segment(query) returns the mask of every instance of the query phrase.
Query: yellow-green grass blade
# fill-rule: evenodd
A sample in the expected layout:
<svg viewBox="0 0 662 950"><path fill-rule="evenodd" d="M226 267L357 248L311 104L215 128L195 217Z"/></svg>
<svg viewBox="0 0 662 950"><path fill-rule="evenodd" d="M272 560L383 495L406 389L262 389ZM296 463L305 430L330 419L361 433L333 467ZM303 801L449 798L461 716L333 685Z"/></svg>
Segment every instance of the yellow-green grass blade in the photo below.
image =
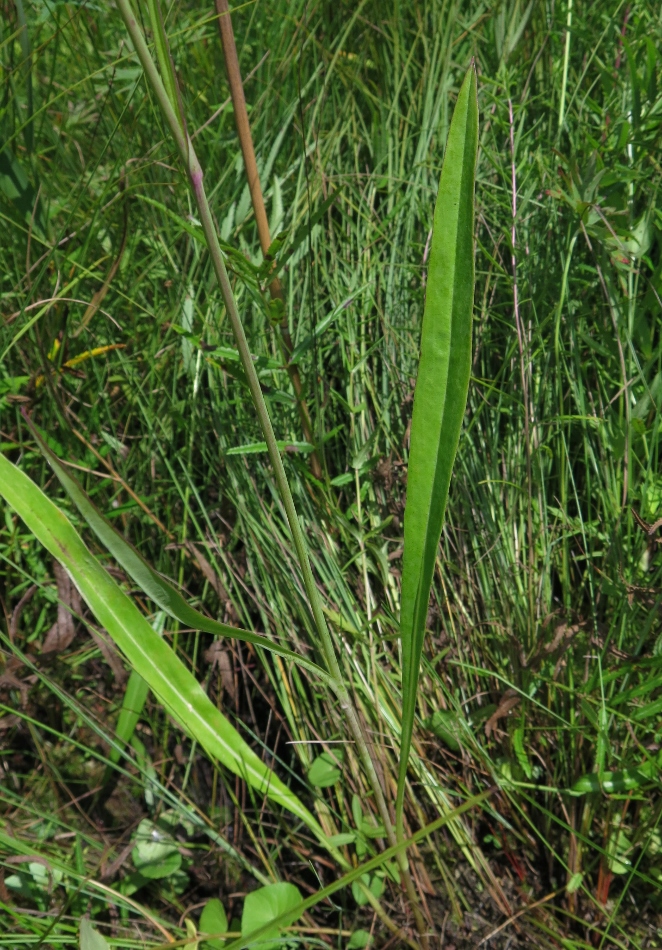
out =
<svg viewBox="0 0 662 950"><path fill-rule="evenodd" d="M471 331L474 285L474 188L478 135L477 83L475 69L471 65L460 90L449 132L434 217L421 341L421 353L413 407L405 515L401 618L403 704L400 765L397 806L398 827L401 831L405 781L416 706L416 698L431 584L455 455L467 399L471 362Z"/></svg>
<svg viewBox="0 0 662 950"><path fill-rule="evenodd" d="M213 620L191 606L165 578L153 569L137 550L124 538L94 504L74 477L68 473L58 458L47 445L30 419L25 415L25 419L39 448L63 487L85 520L104 546L145 594L170 616L178 620L185 626L218 636L243 640L254 644L299 664L329 683L330 678L324 670L312 661L260 635Z"/></svg>
<svg viewBox="0 0 662 950"><path fill-rule="evenodd" d="M119 587L86 546L67 517L28 476L0 454L0 494L21 518L40 543L64 566L97 620L108 632L134 669L140 674L154 694L183 729L227 769L243 778L251 786L302 820L326 847L327 840L318 822L298 798L259 758L211 701L193 675L170 647L151 626L132 601Z"/></svg>

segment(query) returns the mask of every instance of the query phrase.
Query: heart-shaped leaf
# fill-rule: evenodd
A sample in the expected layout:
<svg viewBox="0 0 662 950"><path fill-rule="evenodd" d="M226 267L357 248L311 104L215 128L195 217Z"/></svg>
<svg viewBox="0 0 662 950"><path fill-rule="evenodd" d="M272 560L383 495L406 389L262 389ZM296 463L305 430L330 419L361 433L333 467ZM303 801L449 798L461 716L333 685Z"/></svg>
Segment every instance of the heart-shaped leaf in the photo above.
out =
<svg viewBox="0 0 662 950"><path fill-rule="evenodd" d="M329 787L335 784L341 777L341 771L338 762L339 757L328 752L324 752L313 761L308 773L308 779L312 785L320 788Z"/></svg>
<svg viewBox="0 0 662 950"><path fill-rule="evenodd" d="M207 901L200 917L199 926L200 933L213 934L224 933L228 933L228 922L226 912L224 906L218 898L213 898ZM219 938L207 940L202 944L203 948L211 948L211 950L222 950L226 942Z"/></svg>
<svg viewBox="0 0 662 950"><path fill-rule="evenodd" d="M242 938L247 938L252 933L300 904L302 899L299 889L295 885L285 882L280 882L260 888L248 894L244 903L241 925ZM277 936L279 932L276 926L273 931L267 930L259 941L253 945L260 950L274 950L279 946L279 942L269 938Z"/></svg>
<svg viewBox="0 0 662 950"><path fill-rule="evenodd" d="M182 859L176 843L170 836L162 831L152 822L147 818L140 822L136 835L136 844L132 851L132 859L135 867L143 877L151 879L159 879L168 877L175 873L181 867Z"/></svg>
<svg viewBox="0 0 662 950"><path fill-rule="evenodd" d="M82 918L80 922L79 933L79 946L80 950L110 950L109 944L101 934L93 928L89 918Z"/></svg>

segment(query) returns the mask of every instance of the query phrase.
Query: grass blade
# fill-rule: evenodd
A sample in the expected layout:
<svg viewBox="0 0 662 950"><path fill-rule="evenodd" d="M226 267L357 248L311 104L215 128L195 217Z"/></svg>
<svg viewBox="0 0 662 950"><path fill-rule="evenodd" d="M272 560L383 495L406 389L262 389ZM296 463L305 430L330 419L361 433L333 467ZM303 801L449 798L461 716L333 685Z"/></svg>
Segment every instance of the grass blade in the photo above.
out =
<svg viewBox="0 0 662 950"><path fill-rule="evenodd" d="M421 355L414 399L405 514L401 618L403 697L402 727L396 822L401 830L405 780L413 728L419 672L432 578L454 460L466 405L471 362L471 329L474 282L474 185L478 135L477 84L473 65L468 71L459 94L448 137L434 217L434 232L431 246L421 344Z"/></svg>
<svg viewBox="0 0 662 950"><path fill-rule="evenodd" d="M63 512L21 471L0 454L0 493L21 518L39 541L67 570L90 609L150 688L180 725L214 758L257 790L301 819L326 846L326 837L316 820L300 801L259 758L244 741L236 730L211 701L193 675L93 556Z"/></svg>
<svg viewBox="0 0 662 950"><path fill-rule="evenodd" d="M126 688L115 731L115 739L125 747L129 746L134 734L136 726L143 711L149 692L148 684L136 670L132 670ZM120 761L121 753L119 747L115 746L110 749L108 757L115 765Z"/></svg>
<svg viewBox="0 0 662 950"><path fill-rule="evenodd" d="M172 106L179 118L181 129L185 130L184 115L173 63L162 14L160 0L147 0L147 5L160 71L167 94Z"/></svg>
<svg viewBox="0 0 662 950"><path fill-rule="evenodd" d="M42 453L65 490L83 517L102 543L145 594L170 616L178 620L185 626L218 636L234 638L255 644L301 665L330 683L330 677L323 669L299 654L277 644L263 636L213 620L191 606L168 581L155 571L136 549L131 545L97 508L74 477L70 475L41 437L33 424L26 414L25 419Z"/></svg>

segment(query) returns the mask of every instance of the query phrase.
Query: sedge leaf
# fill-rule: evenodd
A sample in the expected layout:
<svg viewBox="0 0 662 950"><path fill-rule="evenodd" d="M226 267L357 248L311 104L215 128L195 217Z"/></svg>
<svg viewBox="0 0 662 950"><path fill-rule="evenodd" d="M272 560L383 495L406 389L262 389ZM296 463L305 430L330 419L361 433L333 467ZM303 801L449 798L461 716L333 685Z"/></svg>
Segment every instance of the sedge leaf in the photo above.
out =
<svg viewBox="0 0 662 950"><path fill-rule="evenodd" d="M301 819L326 847L327 840L318 822L298 798L251 749L236 730L211 701L191 672L152 627L130 598L126 595L88 549L66 516L29 477L0 454L0 494L21 518L40 543L64 566L93 614L175 720L213 757L251 786Z"/></svg>
<svg viewBox="0 0 662 950"><path fill-rule="evenodd" d="M474 186L478 136L478 118L476 72L471 65L460 90L449 132L434 217L421 341L421 354L414 398L405 511L401 619L403 705L397 812L399 829L401 825L406 773L413 729L419 673L431 584L456 450L466 405L471 363L471 331L474 285Z"/></svg>

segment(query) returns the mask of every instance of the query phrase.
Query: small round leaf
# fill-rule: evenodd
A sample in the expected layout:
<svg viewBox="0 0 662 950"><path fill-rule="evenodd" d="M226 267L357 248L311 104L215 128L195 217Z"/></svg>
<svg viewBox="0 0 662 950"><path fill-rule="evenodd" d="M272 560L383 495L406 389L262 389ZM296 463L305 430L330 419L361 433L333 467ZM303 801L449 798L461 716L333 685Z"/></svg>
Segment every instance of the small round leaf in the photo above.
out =
<svg viewBox="0 0 662 950"><path fill-rule="evenodd" d="M336 757L327 752L324 752L314 760L308 772L308 779L312 785L322 788L334 785L341 777L341 772Z"/></svg>
<svg viewBox="0 0 662 950"><path fill-rule="evenodd" d="M244 903L241 925L241 932L243 937L264 926L276 918L297 906L303 900L299 890L295 885L285 882L281 882L260 888L248 894ZM278 937L279 929L275 927L271 930L266 932L263 938L251 945L262 950L277 950L280 941L274 941L272 937ZM294 917L291 922L298 919Z"/></svg>

